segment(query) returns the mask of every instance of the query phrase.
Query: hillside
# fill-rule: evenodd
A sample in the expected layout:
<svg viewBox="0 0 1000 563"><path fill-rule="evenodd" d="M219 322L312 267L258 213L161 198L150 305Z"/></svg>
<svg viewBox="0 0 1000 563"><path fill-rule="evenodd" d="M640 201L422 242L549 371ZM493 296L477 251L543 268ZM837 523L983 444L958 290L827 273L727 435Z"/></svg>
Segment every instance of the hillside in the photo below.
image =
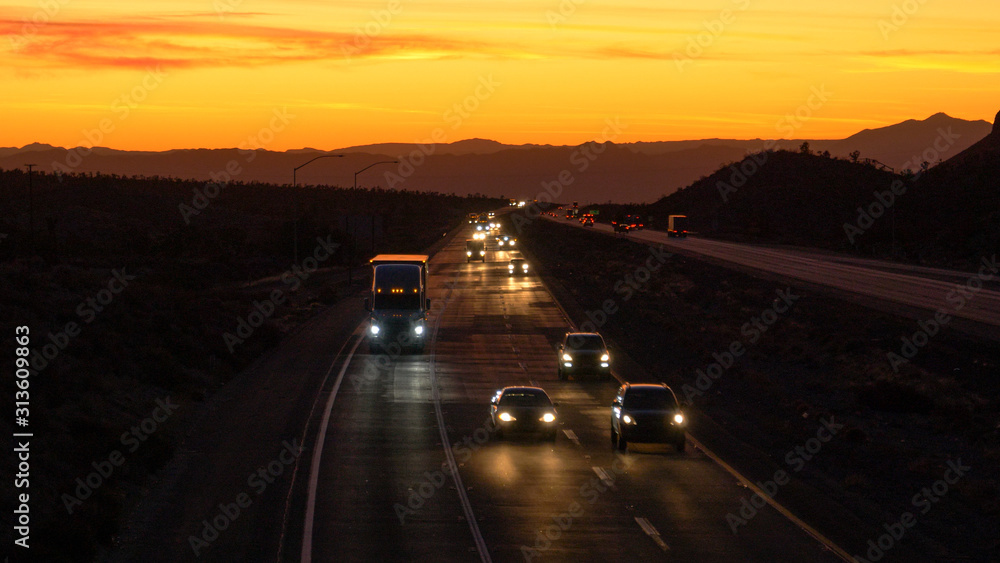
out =
<svg viewBox="0 0 1000 563"><path fill-rule="evenodd" d="M68 149L36 143L20 148L0 148L0 168L22 168L27 163L37 164L36 170L169 177L208 180L226 173L238 181L291 184L292 170L315 156L337 153L346 157L317 163L299 170L295 180L303 184L354 185L354 173L376 162L398 160L399 164L382 164L357 176L358 186L460 194L482 193L494 197L536 198L543 183L550 183L567 173L572 182L565 182L565 200L606 202L652 202L715 171L722 164L765 149L795 149L807 141L814 152L844 157L857 150L863 159L874 159L898 171L907 168L916 170L925 159L931 166L962 151L989 133L989 122L957 119L940 113L922 121L912 120L881 128L866 130L840 140L744 140L722 139L624 143L612 142L629 131L624 123L618 132L610 124L600 137L609 141L576 146L510 145L484 139L471 139L439 144L385 143L332 150L300 149L283 152L265 150L225 149L181 149L158 152L122 151L100 147Z"/></svg>
<svg viewBox="0 0 1000 563"><path fill-rule="evenodd" d="M821 156L783 151L755 153L647 207L646 214L662 220L671 214L688 214L691 230L707 235L746 241L779 243L847 250L855 248L845 233L844 224L854 222L858 215L857 206L870 204L875 190L888 190L897 176L873 167ZM877 222L865 236L856 238L859 244L867 244L887 233L888 225Z"/></svg>
<svg viewBox="0 0 1000 563"><path fill-rule="evenodd" d="M621 212L637 213L655 218L653 224L663 228L668 214L687 214L691 230L706 236L750 242L799 245L913 262L967 267L1000 248L1000 195L995 178L1000 177L1000 127L994 126L992 133L951 159L922 173L897 175L874 165L801 152L775 151L757 153L719 169L714 173L647 206L602 206L601 216L606 220Z"/></svg>

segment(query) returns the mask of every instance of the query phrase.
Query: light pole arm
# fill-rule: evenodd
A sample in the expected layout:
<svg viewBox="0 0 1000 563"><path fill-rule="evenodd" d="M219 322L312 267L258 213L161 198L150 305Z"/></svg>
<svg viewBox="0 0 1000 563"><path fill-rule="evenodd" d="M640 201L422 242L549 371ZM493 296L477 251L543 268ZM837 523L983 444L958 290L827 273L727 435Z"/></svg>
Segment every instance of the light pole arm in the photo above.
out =
<svg viewBox="0 0 1000 563"><path fill-rule="evenodd" d="M296 189L297 185L297 170L319 159L337 157L344 157L344 154L326 154L317 156L294 168L293 169L293 246L294 262L298 264L298 193Z"/></svg>
<svg viewBox="0 0 1000 563"><path fill-rule="evenodd" d="M360 170L354 173L354 188L357 189L357 176L361 173L365 171L374 166L381 164L395 164L399 161L380 161L371 164Z"/></svg>

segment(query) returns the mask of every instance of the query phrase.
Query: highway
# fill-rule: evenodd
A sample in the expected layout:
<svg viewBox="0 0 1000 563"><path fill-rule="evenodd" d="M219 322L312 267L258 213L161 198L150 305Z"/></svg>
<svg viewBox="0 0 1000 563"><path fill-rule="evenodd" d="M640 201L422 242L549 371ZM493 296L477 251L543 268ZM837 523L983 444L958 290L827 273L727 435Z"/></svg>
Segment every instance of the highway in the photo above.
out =
<svg viewBox="0 0 1000 563"><path fill-rule="evenodd" d="M731 474L690 443L683 454L668 446L632 445L627 453L613 452L609 433L610 405L618 382L556 379L555 344L572 325L537 276L509 278L505 266L511 254L492 248L485 263L465 263L463 236L455 237L431 259L429 341L425 354L370 355L362 337L367 323L359 326L330 370L336 381L319 400L322 422L307 444L313 451L303 529L300 561L763 561L837 561L841 559L769 505L735 535L727 522L727 514L738 510L747 490ZM555 444L515 439L493 441L486 430L489 398L498 387L517 384L540 385L559 405L560 431Z"/></svg>
<svg viewBox="0 0 1000 563"><path fill-rule="evenodd" d="M632 240L665 245L671 250L699 255L757 270L848 292L875 302L889 302L925 310L926 314L920 318L933 318L935 312L942 310L949 315L987 325L988 330L979 332L1000 340L1000 333L994 329L1000 326L1000 292L997 285L1000 275L996 270L996 256L987 256L977 265L975 273L897 264L882 261L849 257L816 251L765 247L692 237L682 239L670 238L664 231L638 230L625 235ZM592 227L584 227L577 221L541 216L546 219L579 228L615 235L610 224L597 223Z"/></svg>

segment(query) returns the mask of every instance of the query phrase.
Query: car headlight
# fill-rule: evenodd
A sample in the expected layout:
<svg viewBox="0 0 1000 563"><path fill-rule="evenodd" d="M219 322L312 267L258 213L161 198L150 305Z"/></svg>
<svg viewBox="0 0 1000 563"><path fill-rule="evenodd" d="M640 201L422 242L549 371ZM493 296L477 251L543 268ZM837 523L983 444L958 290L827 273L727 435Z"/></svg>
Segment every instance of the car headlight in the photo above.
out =
<svg viewBox="0 0 1000 563"><path fill-rule="evenodd" d="M499 246L503 246L504 244L504 243L502 240L498 242Z"/></svg>
<svg viewBox="0 0 1000 563"><path fill-rule="evenodd" d="M516 420L515 418L508 413L504 412L499 415L499 418L501 421L508 422Z"/></svg>
<svg viewBox="0 0 1000 563"><path fill-rule="evenodd" d="M627 424L635 424L635 420L629 415L625 414L622 418L622 421Z"/></svg>
<svg viewBox="0 0 1000 563"><path fill-rule="evenodd" d="M515 244L515 241L509 241L509 245L512 246Z"/></svg>
<svg viewBox="0 0 1000 563"><path fill-rule="evenodd" d="M472 252L471 251L467 251L467 256L471 256L472 254Z"/></svg>
<svg viewBox="0 0 1000 563"><path fill-rule="evenodd" d="M552 413L545 413L541 419L541 420L547 423L552 423L555 419L555 415Z"/></svg>
<svg viewBox="0 0 1000 563"><path fill-rule="evenodd" d="M600 359L603 362L608 362L610 358L609 354L606 353L602 355Z"/></svg>
<svg viewBox="0 0 1000 563"><path fill-rule="evenodd" d="M378 335L380 331L380 327L376 324L372 324L370 328L370 331L372 335Z"/></svg>
<svg viewBox="0 0 1000 563"><path fill-rule="evenodd" d="M417 325L414 329L415 334L419 336L424 334L424 326L422 325Z"/></svg>
<svg viewBox="0 0 1000 563"><path fill-rule="evenodd" d="M685 419L683 415L684 414L678 413L674 415L673 419L675 423L679 424L683 424L685 420Z"/></svg>
<svg viewBox="0 0 1000 563"><path fill-rule="evenodd" d="M572 356L569 354L565 353L562 355L562 359L566 362L571 362L572 360Z"/></svg>
<svg viewBox="0 0 1000 563"><path fill-rule="evenodd" d="M484 250L480 250L479 253L481 256L485 255L485 251Z"/></svg>

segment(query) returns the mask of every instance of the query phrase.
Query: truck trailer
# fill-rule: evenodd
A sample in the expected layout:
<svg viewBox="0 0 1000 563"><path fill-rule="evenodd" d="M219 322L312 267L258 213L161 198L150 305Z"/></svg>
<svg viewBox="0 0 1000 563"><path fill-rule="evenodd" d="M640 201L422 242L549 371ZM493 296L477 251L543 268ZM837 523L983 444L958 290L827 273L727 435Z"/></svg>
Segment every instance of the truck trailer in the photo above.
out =
<svg viewBox="0 0 1000 563"><path fill-rule="evenodd" d="M687 217L683 215L670 215L668 218L668 229L667 231L668 237L675 237L686 238L688 233L687 228Z"/></svg>
<svg viewBox="0 0 1000 563"><path fill-rule="evenodd" d="M370 260L373 270L371 294L364 301L370 322L368 332L370 351L374 353L380 348L390 352L394 350L413 349L422 351L427 337L427 312L430 307L430 300L427 296L428 255L378 255Z"/></svg>

